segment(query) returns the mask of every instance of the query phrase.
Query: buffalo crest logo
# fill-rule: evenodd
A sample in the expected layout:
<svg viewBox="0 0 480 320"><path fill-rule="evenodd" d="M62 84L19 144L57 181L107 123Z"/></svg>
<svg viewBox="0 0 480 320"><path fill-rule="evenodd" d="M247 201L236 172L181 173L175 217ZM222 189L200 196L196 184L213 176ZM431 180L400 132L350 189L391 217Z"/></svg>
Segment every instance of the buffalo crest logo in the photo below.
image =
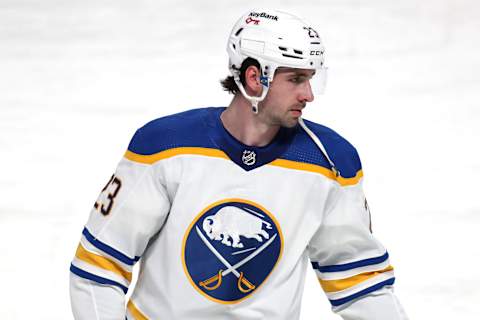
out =
<svg viewBox="0 0 480 320"><path fill-rule="evenodd" d="M210 205L199 214L189 227L184 238L182 259L185 272L191 283L197 291L211 300L222 303L236 303L250 296L268 277L281 257L283 238L280 228L273 215L261 206L248 200L240 199L226 199Z"/></svg>

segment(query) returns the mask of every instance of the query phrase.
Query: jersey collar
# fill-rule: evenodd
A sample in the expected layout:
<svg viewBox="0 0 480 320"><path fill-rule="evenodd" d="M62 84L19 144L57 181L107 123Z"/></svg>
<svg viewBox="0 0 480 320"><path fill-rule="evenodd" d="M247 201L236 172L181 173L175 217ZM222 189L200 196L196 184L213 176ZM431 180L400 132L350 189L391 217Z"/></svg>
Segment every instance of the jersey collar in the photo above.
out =
<svg viewBox="0 0 480 320"><path fill-rule="evenodd" d="M209 132L212 139L219 149L225 152L232 161L243 169L249 171L267 164L280 157L288 148L296 130L295 128L287 128L281 127L275 137L268 145L261 147L249 146L242 143L229 133L224 126L220 118L221 113L227 108L222 107L220 108L212 108L209 115L208 124L210 128Z"/></svg>

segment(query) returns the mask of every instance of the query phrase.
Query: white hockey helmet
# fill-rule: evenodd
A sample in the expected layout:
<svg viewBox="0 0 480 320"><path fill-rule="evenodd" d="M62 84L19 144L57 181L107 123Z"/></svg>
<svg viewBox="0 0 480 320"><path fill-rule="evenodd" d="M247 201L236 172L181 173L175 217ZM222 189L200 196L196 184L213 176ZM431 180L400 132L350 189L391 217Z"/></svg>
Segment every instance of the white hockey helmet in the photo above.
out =
<svg viewBox="0 0 480 320"><path fill-rule="evenodd" d="M253 112L258 113L258 103L264 99L268 91L270 83L273 79L276 69L280 67L285 67L307 69L315 69L322 79L322 87L325 83L324 50L323 43L317 31L308 23L296 16L282 11L267 9L257 9L246 12L235 24L228 39L227 50L229 57L229 69L240 91L252 104ZM244 60L249 57L259 61L262 73L261 82L264 87L260 97L248 96L240 80L240 68Z"/></svg>

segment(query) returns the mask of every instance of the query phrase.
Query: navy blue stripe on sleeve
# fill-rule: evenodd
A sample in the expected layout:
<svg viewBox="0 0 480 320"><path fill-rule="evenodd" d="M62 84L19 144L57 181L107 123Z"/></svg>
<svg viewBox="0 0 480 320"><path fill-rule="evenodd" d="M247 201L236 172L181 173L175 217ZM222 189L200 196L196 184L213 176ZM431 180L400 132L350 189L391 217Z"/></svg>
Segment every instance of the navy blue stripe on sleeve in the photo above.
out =
<svg viewBox="0 0 480 320"><path fill-rule="evenodd" d="M112 256L122 262L128 265L133 265L141 258L137 256L133 258L131 258L117 250L109 246L97 239L90 233L86 227L85 227L82 233L91 244L97 248Z"/></svg>
<svg viewBox="0 0 480 320"><path fill-rule="evenodd" d="M388 285L393 285L395 280L394 276L393 278L386 280L375 285L365 289L347 297L335 300L330 300L330 303L334 306L338 306L346 303L362 296L363 296L380 289Z"/></svg>
<svg viewBox="0 0 480 320"><path fill-rule="evenodd" d="M94 281L101 284L112 285L116 286L122 289L126 295L128 288L121 284L112 280L101 277L90 273L76 267L72 264L71 263L70 270L71 272L80 277L90 280Z"/></svg>
<svg viewBox="0 0 480 320"><path fill-rule="evenodd" d="M318 270L323 273L332 272L338 272L345 271L361 267L378 264L383 262L387 260L389 256L387 251L384 255L378 257L361 260L349 263L336 265L325 266L321 266L316 262L312 262L313 268Z"/></svg>

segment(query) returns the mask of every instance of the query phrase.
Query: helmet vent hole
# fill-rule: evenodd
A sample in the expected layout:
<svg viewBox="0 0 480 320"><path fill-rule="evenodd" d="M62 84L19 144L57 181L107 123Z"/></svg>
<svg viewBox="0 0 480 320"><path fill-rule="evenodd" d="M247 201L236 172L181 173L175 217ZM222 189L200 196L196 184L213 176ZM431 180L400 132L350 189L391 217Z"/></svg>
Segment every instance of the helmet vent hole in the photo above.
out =
<svg viewBox="0 0 480 320"><path fill-rule="evenodd" d="M283 51L287 51L287 48L285 47L281 47L279 46L278 48Z"/></svg>
<svg viewBox="0 0 480 320"><path fill-rule="evenodd" d="M236 45L234 44L232 44L233 49L236 50Z"/></svg>
<svg viewBox="0 0 480 320"><path fill-rule="evenodd" d="M235 34L235 36L238 36L243 30L243 28L240 28Z"/></svg>
<svg viewBox="0 0 480 320"><path fill-rule="evenodd" d="M304 53L300 50L298 50L294 49L294 51L293 49L294 53L301 55Z"/></svg>
<svg viewBox="0 0 480 320"><path fill-rule="evenodd" d="M297 56L286 54L282 54L282 56L290 58L303 59L305 58Z"/></svg>

